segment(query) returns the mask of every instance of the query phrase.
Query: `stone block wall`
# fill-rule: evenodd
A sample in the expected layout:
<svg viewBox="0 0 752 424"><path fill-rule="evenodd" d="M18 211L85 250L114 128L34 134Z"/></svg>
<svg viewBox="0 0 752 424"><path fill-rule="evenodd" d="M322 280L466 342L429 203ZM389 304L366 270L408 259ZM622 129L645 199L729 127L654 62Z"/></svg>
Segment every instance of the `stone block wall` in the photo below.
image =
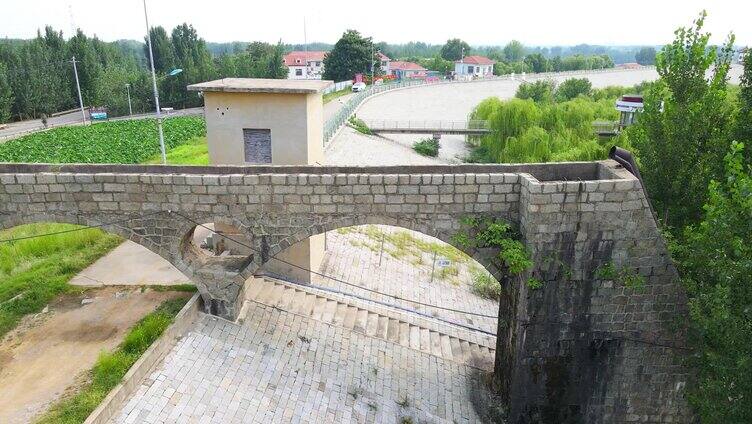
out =
<svg viewBox="0 0 752 424"><path fill-rule="evenodd" d="M508 390L513 423L572 423L686 422L690 419L681 393L688 376L681 366L685 300L639 181L611 161L567 164L422 166L374 168L300 167L176 167L100 165L0 165L0 229L28 222L51 221L96 225L136 242L163 256L196 282L209 312L233 319L238 312L246 280L281 251L310 236L342 227L366 224L388 224L419 231L448 242L461 227L462 218L471 214L504 218L519 225L523 238L533 255L535 269L506 287L510 300L500 312L496 375ZM253 253L249 257L221 258L203 256L188 243L196 224L213 223L232 225L248 237ZM644 278L644 288L627 287L619 278L606 279L598 271L607 266ZM492 259L481 252L468 251L495 276L502 276ZM529 276L544 282L542 288L533 290L524 283Z"/></svg>
<svg viewBox="0 0 752 424"><path fill-rule="evenodd" d="M523 176L521 181L520 229L536 263L534 269L514 284L514 308L505 337L499 337L497 350L506 349L515 353L498 366L511 371L506 376L512 408L510 423L570 423L690 422L691 418L682 393L689 375L682 365L684 335L681 329L686 303L674 269L640 183L630 174L611 165L605 167L601 180L586 181L542 182ZM523 282L528 276L543 281L543 287L535 291Z"/></svg>

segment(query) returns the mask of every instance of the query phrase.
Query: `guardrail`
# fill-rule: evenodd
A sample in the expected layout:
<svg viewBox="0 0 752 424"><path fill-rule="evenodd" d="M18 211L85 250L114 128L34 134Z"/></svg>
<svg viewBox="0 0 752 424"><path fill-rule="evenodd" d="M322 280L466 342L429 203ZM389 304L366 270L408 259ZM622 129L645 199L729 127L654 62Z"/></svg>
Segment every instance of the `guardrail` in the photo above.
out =
<svg viewBox="0 0 752 424"><path fill-rule="evenodd" d="M414 130L435 131L439 132L446 131L489 130L488 122L483 120L457 121L425 120L421 121L411 120L364 120L364 123L373 131L404 131Z"/></svg>

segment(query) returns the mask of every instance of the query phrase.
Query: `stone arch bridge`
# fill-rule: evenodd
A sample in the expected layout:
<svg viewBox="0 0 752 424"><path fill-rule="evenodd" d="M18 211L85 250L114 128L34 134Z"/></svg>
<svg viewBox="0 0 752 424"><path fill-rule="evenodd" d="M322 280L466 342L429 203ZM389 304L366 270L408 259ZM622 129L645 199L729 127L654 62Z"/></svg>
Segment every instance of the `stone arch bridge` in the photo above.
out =
<svg viewBox="0 0 752 424"><path fill-rule="evenodd" d="M48 221L97 225L158 253L197 283L207 311L233 320L242 302L245 281L280 251L310 236L341 227L369 223L394 225L416 230L449 242L467 215L502 217L516 224L536 263L533 271L517 280L505 282L505 298L500 305L495 374L511 406L512 422L685 422L688 418L682 392L687 376L681 365L683 336L672 324L684 315L685 301L639 180L612 161L556 164L407 166L371 168L297 166L199 167L120 165L70 165L0 164L0 229L26 223ZM210 257L200 254L190 242L196 223L228 223L243 231L255 251L249 257ZM646 284L640 288L627 287L617 277L600 275L605 266L642 276ZM467 251L493 274L502 275L489 252ZM531 275L545 283L535 291L521 282Z"/></svg>

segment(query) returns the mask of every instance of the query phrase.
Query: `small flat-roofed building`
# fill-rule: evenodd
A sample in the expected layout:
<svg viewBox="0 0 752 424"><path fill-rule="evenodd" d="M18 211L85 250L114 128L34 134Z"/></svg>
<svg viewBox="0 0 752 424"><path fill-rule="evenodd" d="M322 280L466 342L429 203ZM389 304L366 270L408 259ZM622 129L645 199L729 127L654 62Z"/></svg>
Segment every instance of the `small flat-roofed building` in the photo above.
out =
<svg viewBox="0 0 752 424"><path fill-rule="evenodd" d="M283 56L284 64L288 67L288 79L321 79L324 71L324 66L323 61L327 53L324 51L292 51Z"/></svg>
<svg viewBox="0 0 752 424"><path fill-rule="evenodd" d="M319 165L323 159L323 110L322 91L331 85L333 81L236 78L227 78L218 80L189 85L188 90L203 93L209 155L211 163L215 165L240 165L261 164L284 165ZM295 244L281 253L277 257L307 270L317 271L324 254L324 235L318 235ZM295 281L310 282L310 272L272 259L265 267L266 271ZM234 229L215 222L215 230L225 234L233 234Z"/></svg>
<svg viewBox="0 0 752 424"><path fill-rule="evenodd" d="M493 76L493 67L496 62L484 56L474 55L466 56L460 60L455 61L455 74L461 76L480 77Z"/></svg>

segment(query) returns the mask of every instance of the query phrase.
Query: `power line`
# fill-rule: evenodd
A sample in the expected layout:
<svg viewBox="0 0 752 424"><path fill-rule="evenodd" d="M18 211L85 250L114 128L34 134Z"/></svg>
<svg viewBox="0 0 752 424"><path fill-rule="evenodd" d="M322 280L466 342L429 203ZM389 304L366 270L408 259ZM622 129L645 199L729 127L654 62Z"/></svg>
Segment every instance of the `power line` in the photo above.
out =
<svg viewBox="0 0 752 424"><path fill-rule="evenodd" d="M133 217L129 218L95 225L82 225L76 228L41 234L5 239L0 239L0 243L10 243L30 239L63 234L92 229L101 228L107 226L131 221L137 218ZM143 218L157 214L163 213L163 211L158 211L139 216L138 218Z"/></svg>
<svg viewBox="0 0 752 424"><path fill-rule="evenodd" d="M374 293L423 306L457 313L488 318L498 319L498 316L488 315L439 306L384 293L348 282L298 265L278 258L273 257L272 259L294 267L334 281ZM453 325L494 336L494 333L430 315L421 312L408 309L404 307L329 288L313 285L305 285L294 283L305 287L309 287L319 290L345 295L415 313ZM128 218L95 225L83 225L73 229L1 240L0 243L8 243L36 238L75 232L90 229L94 229L144 218L158 214L164 213L164 211L157 211ZM671 345L638 338L614 335L609 331L600 331L586 330L588 334L598 333L611 336L611 340L628 341L658 347L689 351L693 349L687 347ZM256 249L242 242L217 232L203 224L198 223L192 219L174 211L167 211L211 232L258 253ZM516 318L512 318L508 321L521 323L526 326L535 325L570 325L573 323L555 320L534 321Z"/></svg>
<svg viewBox="0 0 752 424"><path fill-rule="evenodd" d="M467 311L458 309L443 307L410 299L400 297L396 295L380 292L376 290L365 287L319 272L307 268L280 258L272 257L272 259L296 268L322 277L336 282L377 294L408 302L422 306L458 313L486 318L497 319L497 315L490 315ZM220 236L249 249L256 253L261 253L257 249L242 242L220 233L218 233L212 229L198 222L175 211L170 212L198 226L208 230Z"/></svg>

